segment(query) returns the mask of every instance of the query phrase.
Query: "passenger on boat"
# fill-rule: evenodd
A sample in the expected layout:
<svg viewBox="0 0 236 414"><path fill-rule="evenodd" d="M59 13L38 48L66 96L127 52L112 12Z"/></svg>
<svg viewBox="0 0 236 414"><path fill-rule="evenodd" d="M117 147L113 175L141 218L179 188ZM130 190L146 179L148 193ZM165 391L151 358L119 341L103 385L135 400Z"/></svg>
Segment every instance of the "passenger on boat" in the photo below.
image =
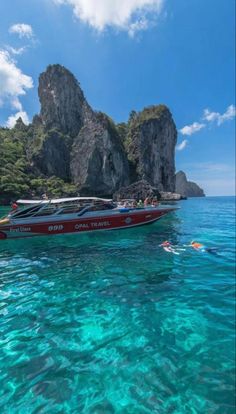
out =
<svg viewBox="0 0 236 414"><path fill-rule="evenodd" d="M143 201L140 199L138 202L137 206L140 208L144 207L143 206Z"/></svg>
<svg viewBox="0 0 236 414"><path fill-rule="evenodd" d="M11 209L12 212L16 211L19 207L17 203L14 201L11 203L11 207L12 211Z"/></svg>
<svg viewBox="0 0 236 414"><path fill-rule="evenodd" d="M157 197L154 197L152 201L152 205L153 207L157 207L159 204L157 200Z"/></svg>
<svg viewBox="0 0 236 414"><path fill-rule="evenodd" d="M150 205L151 205L151 201L149 197L146 197L144 201L144 207L146 207Z"/></svg>

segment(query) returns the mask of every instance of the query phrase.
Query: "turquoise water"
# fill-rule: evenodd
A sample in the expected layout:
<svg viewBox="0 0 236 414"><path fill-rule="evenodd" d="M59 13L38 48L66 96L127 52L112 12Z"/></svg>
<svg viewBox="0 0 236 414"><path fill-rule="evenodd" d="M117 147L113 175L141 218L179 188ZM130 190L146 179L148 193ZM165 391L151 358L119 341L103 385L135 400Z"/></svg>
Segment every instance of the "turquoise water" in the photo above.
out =
<svg viewBox="0 0 236 414"><path fill-rule="evenodd" d="M234 305L234 213L235 199L231 197L202 198L180 202L181 209L153 225L122 231L104 232L78 236L74 235L0 242L0 414L16 414L47 413L116 414L196 414L232 414L234 410ZM188 248L179 255L174 255L163 250L158 245L167 238L175 244L183 245L194 239L212 247L219 248L216 255L198 252Z"/></svg>

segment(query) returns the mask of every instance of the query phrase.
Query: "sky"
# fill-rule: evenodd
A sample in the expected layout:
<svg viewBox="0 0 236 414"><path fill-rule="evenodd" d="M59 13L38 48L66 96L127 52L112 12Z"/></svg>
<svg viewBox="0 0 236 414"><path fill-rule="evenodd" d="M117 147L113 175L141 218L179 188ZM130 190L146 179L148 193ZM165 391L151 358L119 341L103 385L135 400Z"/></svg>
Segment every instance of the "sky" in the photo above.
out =
<svg viewBox="0 0 236 414"><path fill-rule="evenodd" d="M205 191L206 195L235 195L235 0L52 0L1 0L0 5L0 126L13 127L19 114L27 124L40 109L37 91L39 74L45 70L48 64L60 63L71 71L79 81L88 101L93 108L105 112L117 122L127 121L131 110L139 111L148 105L164 104L168 106L173 116L178 132L178 142L176 148L176 170L184 170L189 180L197 182Z"/></svg>

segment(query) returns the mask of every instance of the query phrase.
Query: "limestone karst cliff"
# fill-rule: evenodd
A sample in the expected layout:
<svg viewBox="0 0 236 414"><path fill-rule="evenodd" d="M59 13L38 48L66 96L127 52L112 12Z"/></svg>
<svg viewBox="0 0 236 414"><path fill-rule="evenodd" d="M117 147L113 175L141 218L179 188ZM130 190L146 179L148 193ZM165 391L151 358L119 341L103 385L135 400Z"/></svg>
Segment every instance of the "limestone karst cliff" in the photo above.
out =
<svg viewBox="0 0 236 414"><path fill-rule="evenodd" d="M184 197L204 197L205 195L203 189L202 189L195 183L187 180L186 174L182 171L178 171L176 175L176 192L180 194Z"/></svg>
<svg viewBox="0 0 236 414"><path fill-rule="evenodd" d="M65 167L59 175L57 171L61 162L55 162L55 168L50 170L48 163L46 168L47 172L72 181L77 186L81 193L85 194L110 195L121 186L127 184L129 180L129 172L127 159L122 142L113 122L104 114L98 113L93 111L87 102L81 89L79 84L73 75L66 69L59 65L50 65L45 72L40 75L38 91L41 105L40 117L42 124L46 130L54 129L55 143L54 150L52 140L48 145L48 140L44 141L41 153L37 155L40 156L42 161L48 159L45 149L47 145L48 152L53 152L57 155L63 144L59 137L61 133L71 138L70 142L64 138L64 153L68 154L67 173L67 177L61 176L65 171ZM61 153L62 162L63 166L65 158Z"/></svg>
<svg viewBox="0 0 236 414"><path fill-rule="evenodd" d="M138 113L133 113L129 122L126 143L126 147L132 173L132 180L137 181L141 179L147 180L150 184L155 186L160 191L169 191L173 192L175 189L175 148L177 137L177 130L171 114L168 108L164 105L158 105L149 107Z"/></svg>
<svg viewBox="0 0 236 414"><path fill-rule="evenodd" d="M175 191L175 160L174 153L177 135L175 124L168 108L164 105L151 106L138 113L132 111L129 122L116 125L107 115L93 110L88 103L78 81L70 71L60 65L51 65L40 75L38 91L41 107L39 115L35 115L31 124L26 127L20 120L12 130L4 128L0 129L0 146L5 149L5 155L10 170L6 172L5 161L0 165L2 180L0 184L0 191L9 198L18 193L22 196L37 195L49 189L53 195L60 193L92 195L111 195L120 188L144 179L159 191ZM12 179L10 164L14 158L14 172L20 166L18 177L22 177L19 183L12 187ZM13 157L10 153L15 145L19 157Z"/></svg>
<svg viewBox="0 0 236 414"><path fill-rule="evenodd" d="M72 73L61 65L49 65L45 72L41 73L39 77L38 93L41 106L40 117L44 126L48 129L55 128L59 129L63 133L68 134L73 137L77 135L84 124L87 118L91 117L93 112L86 100L78 82Z"/></svg>
<svg viewBox="0 0 236 414"><path fill-rule="evenodd" d="M74 140L71 153L71 173L72 181L77 184L83 194L106 195L111 195L122 186L128 184L129 180L129 171L127 158L120 138L114 124L105 114L97 113L88 121L84 125L77 136Z"/></svg>

